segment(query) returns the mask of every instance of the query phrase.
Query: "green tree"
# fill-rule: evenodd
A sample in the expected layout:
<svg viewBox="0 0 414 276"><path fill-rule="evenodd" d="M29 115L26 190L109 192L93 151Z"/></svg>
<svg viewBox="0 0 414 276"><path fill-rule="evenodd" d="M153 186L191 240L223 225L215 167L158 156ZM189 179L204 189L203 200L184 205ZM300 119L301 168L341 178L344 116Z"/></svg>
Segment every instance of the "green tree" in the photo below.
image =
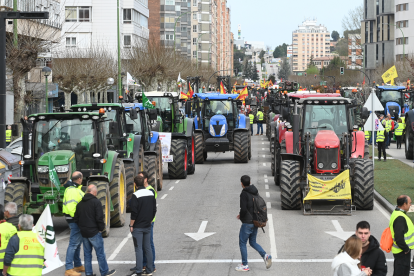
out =
<svg viewBox="0 0 414 276"><path fill-rule="evenodd" d="M282 58L287 56L287 47L288 45L284 43L283 44L276 47L273 53L274 58Z"/></svg>
<svg viewBox="0 0 414 276"><path fill-rule="evenodd" d="M344 38L343 38L339 40L338 41L335 48L337 53L340 55L338 56L348 56L348 40Z"/></svg>
<svg viewBox="0 0 414 276"><path fill-rule="evenodd" d="M251 79L256 82L258 79L259 81L259 76L257 70L257 66L256 62L254 62L254 66L252 68L252 75Z"/></svg>
<svg viewBox="0 0 414 276"><path fill-rule="evenodd" d="M270 75L267 81L270 81L271 80L274 85L276 83L276 79L274 75Z"/></svg>
<svg viewBox="0 0 414 276"><path fill-rule="evenodd" d="M288 79L289 75L291 74L291 70L289 62L286 58L283 58L281 67L280 68L278 74L278 78L281 79Z"/></svg>
<svg viewBox="0 0 414 276"><path fill-rule="evenodd" d="M253 71L252 72L253 67L251 63L247 59L246 61L243 72L244 78L251 79L252 79L252 75Z"/></svg>
<svg viewBox="0 0 414 276"><path fill-rule="evenodd" d="M344 67L345 65L345 63L341 60L339 56L335 56L330 62L330 63L327 67L326 69L327 71L337 69L339 69L339 67Z"/></svg>
<svg viewBox="0 0 414 276"><path fill-rule="evenodd" d="M264 64L265 62L264 58L262 56L261 60L261 64Z"/></svg>
<svg viewBox="0 0 414 276"><path fill-rule="evenodd" d="M263 58L265 54L265 52L266 51L262 50L259 55L259 58Z"/></svg>
<svg viewBox="0 0 414 276"><path fill-rule="evenodd" d="M334 41L338 41L338 40L340 36L338 32L334 30L333 32L332 30L331 36Z"/></svg>

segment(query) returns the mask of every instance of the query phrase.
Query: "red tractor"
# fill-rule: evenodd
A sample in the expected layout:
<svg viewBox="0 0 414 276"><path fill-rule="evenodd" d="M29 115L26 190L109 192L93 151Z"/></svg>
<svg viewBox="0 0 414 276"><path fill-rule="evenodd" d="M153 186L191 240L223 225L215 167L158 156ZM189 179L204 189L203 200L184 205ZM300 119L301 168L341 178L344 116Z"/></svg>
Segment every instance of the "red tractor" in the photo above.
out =
<svg viewBox="0 0 414 276"><path fill-rule="evenodd" d="M337 94L319 94L319 97L312 97L304 96L292 100L291 106L294 110L288 114L288 109L282 109L282 116L286 118L290 117L289 123L281 124L280 147L274 151L279 153L276 157L275 171L281 190L281 202L283 210L299 210L303 204L304 214L331 214L338 210L336 207L344 207L337 213L342 214L351 214L353 205L360 210L372 210L374 197L374 174L372 162L369 158L368 146L363 131L359 131L356 124L355 107L350 99L344 98ZM308 174L318 180L328 181L333 179L346 170L349 170L349 180L352 198L342 200L318 199L325 202L319 205L313 200L304 200L310 190ZM325 205L326 201L335 206L317 210L315 206ZM362 113L362 118L367 118L370 114L365 108Z"/></svg>

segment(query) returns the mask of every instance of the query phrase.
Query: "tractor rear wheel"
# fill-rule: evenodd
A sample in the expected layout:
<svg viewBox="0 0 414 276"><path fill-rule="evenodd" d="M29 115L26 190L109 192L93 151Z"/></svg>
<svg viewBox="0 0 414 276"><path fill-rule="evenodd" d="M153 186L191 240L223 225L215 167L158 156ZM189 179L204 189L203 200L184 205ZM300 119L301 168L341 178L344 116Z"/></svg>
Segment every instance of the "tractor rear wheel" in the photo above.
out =
<svg viewBox="0 0 414 276"><path fill-rule="evenodd" d="M161 145L161 141L157 141L156 145L155 146L155 151L157 154L157 158L156 156L158 174L157 185L157 191L161 191L163 186L163 167L162 158Z"/></svg>
<svg viewBox="0 0 414 276"><path fill-rule="evenodd" d="M103 233L102 231L102 235L103 237L107 237L109 236L110 228L111 215L110 214L110 196L109 187L108 183L104 181L94 180L89 182L89 185L94 184L97 188L97 197L100 201L102 205L105 227Z"/></svg>
<svg viewBox="0 0 414 276"><path fill-rule="evenodd" d="M372 210L374 205L374 172L372 164L372 161L363 159L355 159L353 174L354 172L354 186L353 201L355 205L358 210Z"/></svg>
<svg viewBox="0 0 414 276"><path fill-rule="evenodd" d="M187 146L188 150L188 158L187 156L188 164L188 169L187 167L188 174L194 174L195 170L195 163L196 165L195 156L195 140L194 131L193 134L190 139L191 143L191 144Z"/></svg>
<svg viewBox="0 0 414 276"><path fill-rule="evenodd" d="M19 216L24 213L23 212L24 206L29 198L29 193L27 185L24 183L15 182L17 183L11 183L6 186L5 192L4 205L8 203L9 202L15 202L17 205L17 215L15 216Z"/></svg>
<svg viewBox="0 0 414 276"><path fill-rule="evenodd" d="M413 146L414 142L414 133L411 126L412 121L411 123L409 116L407 116L406 123L405 145L405 155L406 159L412 160L414 156L414 150Z"/></svg>
<svg viewBox="0 0 414 276"><path fill-rule="evenodd" d="M135 167L134 163L124 163L125 173L127 197L126 202L127 200L127 212L132 212L130 211L128 203L132 196L135 191L134 179L135 175Z"/></svg>
<svg viewBox="0 0 414 276"><path fill-rule="evenodd" d="M148 184L152 186L155 189L157 189L158 177L159 172L158 171L157 166L156 155L149 155L145 156L145 170L148 174L149 175Z"/></svg>
<svg viewBox="0 0 414 276"><path fill-rule="evenodd" d="M234 142L233 140L234 146L234 159L235 163L247 163L248 161L248 155L249 145L248 136L248 132L243 132L239 131L234 134Z"/></svg>
<svg viewBox="0 0 414 276"><path fill-rule="evenodd" d="M188 163L187 154L187 141L183 139L173 139L171 142L171 146L170 153L173 157L173 162L169 162L168 165L168 173L170 178L173 179L186 179L187 177L187 161Z"/></svg>
<svg viewBox="0 0 414 276"><path fill-rule="evenodd" d="M248 151L248 159L251 160L251 155L252 157L251 150L251 135L249 131L248 134L248 140L249 144Z"/></svg>
<svg viewBox="0 0 414 276"><path fill-rule="evenodd" d="M110 184L109 183L109 188L111 196L112 204L114 209L111 213L111 221L110 223L112 227L122 227L125 223L126 203L127 192L126 188L125 171L123 163L121 159L117 159L116 161L113 178Z"/></svg>
<svg viewBox="0 0 414 276"><path fill-rule="evenodd" d="M144 148L142 144L140 146L139 152L139 156L138 158L139 162L138 169L139 171L143 171L144 169Z"/></svg>
<svg viewBox="0 0 414 276"><path fill-rule="evenodd" d="M282 210L299 210L301 207L301 201L300 178L300 166L298 161L289 160L285 160L281 162L280 189L281 187L281 202Z"/></svg>
<svg viewBox="0 0 414 276"><path fill-rule="evenodd" d="M364 157L362 158L366 159L369 159L369 147L367 139L365 142L364 151Z"/></svg>
<svg viewBox="0 0 414 276"><path fill-rule="evenodd" d="M274 181L276 186L279 186L281 182L281 164L282 160L280 154L282 153L286 153L286 144L284 139L279 147L275 146L274 159L275 164L274 167Z"/></svg>
<svg viewBox="0 0 414 276"><path fill-rule="evenodd" d="M195 154L196 164L203 164L204 162L204 158L203 154L204 150L204 144L203 137L202 133L195 133Z"/></svg>

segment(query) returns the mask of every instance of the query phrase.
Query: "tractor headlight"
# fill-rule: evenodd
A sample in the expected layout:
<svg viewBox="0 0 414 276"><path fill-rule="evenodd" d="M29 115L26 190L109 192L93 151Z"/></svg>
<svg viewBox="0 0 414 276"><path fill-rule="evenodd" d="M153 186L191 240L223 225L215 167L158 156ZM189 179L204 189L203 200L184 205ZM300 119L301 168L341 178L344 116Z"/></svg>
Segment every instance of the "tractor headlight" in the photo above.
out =
<svg viewBox="0 0 414 276"><path fill-rule="evenodd" d="M38 166L38 173L47 173L49 169L48 170L48 166Z"/></svg>
<svg viewBox="0 0 414 276"><path fill-rule="evenodd" d="M223 125L220 132L220 136L224 136L226 131L225 125Z"/></svg>
<svg viewBox="0 0 414 276"><path fill-rule="evenodd" d="M215 132L212 124L210 124L210 134L211 136L215 136Z"/></svg>
<svg viewBox="0 0 414 276"><path fill-rule="evenodd" d="M336 169L337 167L337 163L332 163L331 165L332 169Z"/></svg>
<svg viewBox="0 0 414 276"><path fill-rule="evenodd" d="M324 167L323 163L318 163L318 168L321 169Z"/></svg>
<svg viewBox="0 0 414 276"><path fill-rule="evenodd" d="M56 172L60 173L64 173L68 172L69 169L69 165L64 165L60 166L55 166Z"/></svg>

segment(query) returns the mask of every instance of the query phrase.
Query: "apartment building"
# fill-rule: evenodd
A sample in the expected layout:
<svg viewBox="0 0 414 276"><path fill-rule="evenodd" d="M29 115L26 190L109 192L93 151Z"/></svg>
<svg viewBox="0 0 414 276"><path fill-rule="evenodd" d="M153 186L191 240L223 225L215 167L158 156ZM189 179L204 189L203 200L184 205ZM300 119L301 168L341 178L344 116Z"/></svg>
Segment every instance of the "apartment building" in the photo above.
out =
<svg viewBox="0 0 414 276"><path fill-rule="evenodd" d="M233 48L234 38L231 32L231 25L230 8L227 7L227 0L212 0L217 2L217 53L217 70L226 70L219 73L225 75L233 75Z"/></svg>
<svg viewBox="0 0 414 276"><path fill-rule="evenodd" d="M86 49L97 46L104 47L111 52L116 53L118 44L117 35L117 1L105 0L66 0L63 2L65 12L63 28L62 29L62 50L73 47L81 49ZM129 48L134 45L137 45L149 39L148 16L149 18L148 0L120 0L120 26L121 50L125 48Z"/></svg>
<svg viewBox="0 0 414 276"><path fill-rule="evenodd" d="M349 34L348 37L348 60L346 61L347 67L347 69L361 69L363 64L362 65L363 59L363 55L361 42L361 38L360 34Z"/></svg>
<svg viewBox="0 0 414 276"><path fill-rule="evenodd" d="M318 57L313 59L313 63L319 70L325 67L329 66L330 62L336 57L338 56L336 55L331 55L323 57ZM348 58L347 56L341 56L340 59L345 63L347 62Z"/></svg>
<svg viewBox="0 0 414 276"><path fill-rule="evenodd" d="M361 24L361 39L364 56L364 63L363 65L365 69L369 74L379 66L386 66L394 64L394 44L395 26L394 13L395 9L394 0L364 0L364 18Z"/></svg>
<svg viewBox="0 0 414 276"><path fill-rule="evenodd" d="M306 20L300 25L299 25L297 30L293 31L292 36L292 58L293 56L292 65L292 71L296 74L303 72L307 69L307 65L309 64L311 57L316 58L324 57L330 54L330 33L325 26L320 24L318 25L316 20Z"/></svg>
<svg viewBox="0 0 414 276"><path fill-rule="evenodd" d="M401 61L405 55L406 57L413 58L414 52L414 0L395 0L395 23L396 27L395 40L395 46L394 50L395 54L395 61Z"/></svg>

